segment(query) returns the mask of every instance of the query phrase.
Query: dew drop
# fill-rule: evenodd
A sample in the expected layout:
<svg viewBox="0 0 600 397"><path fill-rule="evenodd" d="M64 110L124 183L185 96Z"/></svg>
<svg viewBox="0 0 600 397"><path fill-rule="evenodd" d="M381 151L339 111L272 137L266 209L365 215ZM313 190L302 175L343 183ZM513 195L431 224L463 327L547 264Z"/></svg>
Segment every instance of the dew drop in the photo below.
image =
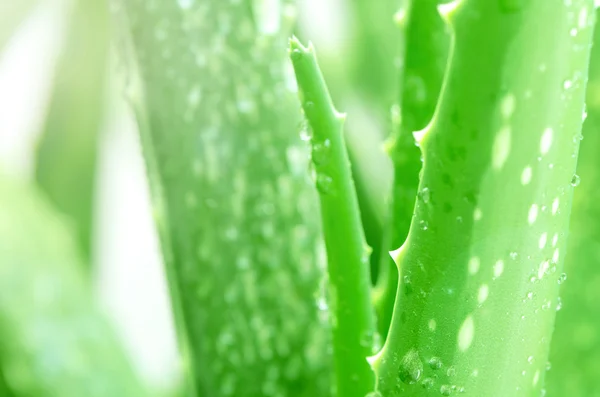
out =
<svg viewBox="0 0 600 397"><path fill-rule="evenodd" d="M560 297L557 298L556 311L560 311L562 308L562 301Z"/></svg>
<svg viewBox="0 0 600 397"><path fill-rule="evenodd" d="M330 158L330 154L331 142L329 139L325 139L324 141L313 144L312 151L312 159L316 166L320 166L326 164Z"/></svg>
<svg viewBox="0 0 600 397"><path fill-rule="evenodd" d="M562 273L559 277L558 280L558 284L560 284L564 283L567 279L567 275L566 273Z"/></svg>
<svg viewBox="0 0 600 397"><path fill-rule="evenodd" d="M423 372L423 364L420 359L419 355L416 349L413 348L406 353L400 362L400 366L398 374L400 380L404 383L409 384L413 384L419 381Z"/></svg>
<svg viewBox="0 0 600 397"><path fill-rule="evenodd" d="M574 174L571 180L571 186L575 187L579 186L580 182L580 178L579 175L575 174Z"/></svg>
<svg viewBox="0 0 600 397"><path fill-rule="evenodd" d="M440 358L433 356L428 362L429 365L431 369L436 370L440 369L443 365L443 364Z"/></svg>
<svg viewBox="0 0 600 397"><path fill-rule="evenodd" d="M318 190L323 194L329 194L333 191L332 190L333 181L331 177L325 174L319 173L317 176L316 181L316 185Z"/></svg>
<svg viewBox="0 0 600 397"><path fill-rule="evenodd" d="M429 189L429 188L426 187L422 189L419 195L421 199L422 199L425 204L429 203L431 198L431 193Z"/></svg>
<svg viewBox="0 0 600 397"><path fill-rule="evenodd" d="M425 389L430 389L432 388L434 384L434 380L433 379L428 377L429 378L424 378L421 383L422 387Z"/></svg>
<svg viewBox="0 0 600 397"><path fill-rule="evenodd" d="M440 388L440 394L443 396L450 396L452 393L452 387L449 385L442 385Z"/></svg>

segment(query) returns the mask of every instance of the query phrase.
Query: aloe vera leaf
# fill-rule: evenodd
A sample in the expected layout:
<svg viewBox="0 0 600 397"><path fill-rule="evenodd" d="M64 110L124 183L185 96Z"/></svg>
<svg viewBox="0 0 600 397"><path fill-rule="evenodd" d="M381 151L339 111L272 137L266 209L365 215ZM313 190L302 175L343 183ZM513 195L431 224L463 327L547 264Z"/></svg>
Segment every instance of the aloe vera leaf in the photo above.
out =
<svg viewBox="0 0 600 397"><path fill-rule="evenodd" d="M466 0L443 6L443 14L453 31L453 47L449 68L434 119L420 135L425 164L419 187L421 193L406 243L394 254L401 273L392 325L383 350L372 359L380 393L387 397L448 395L463 390L466 396L538 396L543 386L550 338L554 323L558 286L553 270L561 274L566 238L553 239L553 235L567 231L573 189L571 185L579 143L573 139L580 133L591 36L593 1L552 2L533 0L518 2L478 0Z"/></svg>
<svg viewBox="0 0 600 397"><path fill-rule="evenodd" d="M330 388L329 332L315 305L315 296L324 275L324 253L320 238L316 195L306 175L307 156L295 131L300 120L292 81L285 78L287 21L281 15L291 6L287 2L262 2L188 1L151 3L141 0L124 1L141 77L139 92L132 78L131 97L137 115L153 194L155 214L159 230L185 368L193 391L197 396L328 396Z"/></svg>
<svg viewBox="0 0 600 397"><path fill-rule="evenodd" d="M369 249L365 242L358 205L343 135L344 115L336 112L312 47L305 48L295 37L290 42L290 56L296 74L303 109L312 130L311 144L316 186L319 193L323 230L327 254L331 315L333 353L337 395L347 397L358 396L362 397L373 390L374 375L365 358L372 354L375 334L375 320L370 300Z"/></svg>
<svg viewBox="0 0 600 397"><path fill-rule="evenodd" d="M582 144L576 172L581 179L581 185L575 189L567 252L565 259L565 269L568 280L561 274L555 274L555 279L561 283L560 294L564 308L557 315L555 331L552 339L546 386L549 396L596 397L600 396L600 384L597 377L600 372L600 344L598 340L600 333L600 305L598 265L600 261L600 209L599 205L600 193L600 172L597 153L600 142L600 29L596 25L587 94L587 107L588 117L584 123ZM565 238L562 234L556 238Z"/></svg>
<svg viewBox="0 0 600 397"><path fill-rule="evenodd" d="M82 272L75 240L64 222L64 218L56 212L36 189L0 178L0 316L0 365L5 383L13 395L21 397L40 396L89 397L123 396L140 397L148 395L132 371L113 331L93 302L90 284Z"/></svg>
<svg viewBox="0 0 600 397"><path fill-rule="evenodd" d="M76 229L82 250L89 264L92 233L92 213L98 137L102 122L105 94L105 80L108 50L108 5L102 0L80 0L75 2L71 11L70 25L65 46L61 55L48 112L40 141L37 148L36 180L57 208L69 217Z"/></svg>
<svg viewBox="0 0 600 397"><path fill-rule="evenodd" d="M385 244L379 257L381 273L374 291L374 301L378 312L379 332L386 336L392 316L398 280L397 269L388 252L401 246L406 239L413 213L417 194L421 165L421 154L412 133L425 128L431 119L436 107L447 61L449 46L449 37L447 29L437 10L438 0L407 1L397 15L399 27L405 37L404 61L400 71L400 98L393 114L394 132L388 142L387 148L394 165L394 179L391 198L391 208L383 240Z"/></svg>
<svg viewBox="0 0 600 397"><path fill-rule="evenodd" d="M383 229L387 215L388 200L392 179L392 166L391 161L384 153L382 149L382 141L378 134L364 133L370 129L371 125L363 121L357 121L351 127L349 122L345 124L346 130L344 135L350 161L352 174L355 186L366 242L373 250L370 257L371 269L371 278L373 283L377 280L379 272L379 260L383 246ZM359 113L359 109L352 108L353 115ZM391 260L387 249L386 253L390 262Z"/></svg>
<svg viewBox="0 0 600 397"><path fill-rule="evenodd" d="M15 32L31 10L38 2L37 0L22 0L18 1L3 1L0 5L0 51L4 49L5 45Z"/></svg>

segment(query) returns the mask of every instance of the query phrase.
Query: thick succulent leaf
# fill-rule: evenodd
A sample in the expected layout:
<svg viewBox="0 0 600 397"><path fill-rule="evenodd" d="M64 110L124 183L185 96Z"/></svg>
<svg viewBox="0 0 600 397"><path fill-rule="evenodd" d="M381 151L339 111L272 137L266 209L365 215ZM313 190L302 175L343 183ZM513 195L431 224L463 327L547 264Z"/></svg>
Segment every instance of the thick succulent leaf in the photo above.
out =
<svg viewBox="0 0 600 397"><path fill-rule="evenodd" d="M584 93L594 16L592 0L549 3L545 0L506 1L464 0L443 7L443 13L454 33L453 51L440 102L431 124L421 134L424 162L419 197L407 241L395 254L401 274L392 326L383 350L372 361L378 377L378 388L384 396L440 396L464 390L464 396L529 396L541 393L558 295L557 277L561 274L571 203L573 177L581 130Z"/></svg>
<svg viewBox="0 0 600 397"><path fill-rule="evenodd" d="M547 388L549 397L600 397L600 384L598 376L600 372L600 217L600 167L598 152L600 145L600 29L596 25L587 96L587 108L588 116L584 124L582 148L579 156L577 172L581 180L580 186L575 188L571 224L568 242L568 251L565 258L565 275L558 276L557 280L562 284L560 294L564 308L557 314L556 326L551 346L550 361L548 365Z"/></svg>
<svg viewBox="0 0 600 397"><path fill-rule="evenodd" d="M406 40L403 65L401 69L399 100L393 114L394 131L388 144L388 150L394 165L394 178L388 224L385 229L384 245L379 258L381 272L374 294L374 300L377 308L380 333L386 336L391 321L398 280L397 266L391 259L388 252L401 246L407 237L417 195L421 165L421 153L412 134L426 127L433 115L437 104L446 65L449 46L449 36L447 27L437 10L438 0L416 0L407 2L398 14L399 27Z"/></svg>
<svg viewBox="0 0 600 397"><path fill-rule="evenodd" d="M36 180L57 208L68 216L76 229L82 250L89 264L92 223L92 209L98 133L101 128L104 100L105 77L108 49L108 6L104 0L77 0L71 13L70 25L63 51L59 62L48 113L37 153Z"/></svg>
<svg viewBox="0 0 600 397"><path fill-rule="evenodd" d="M332 340L337 395L347 397L362 397L373 390L374 382L373 372L365 359L373 353L375 338L375 319L370 300L371 288L368 257L370 250L365 241L355 189L343 135L343 126L346 117L335 110L312 46L304 47L295 38L290 41L290 55L300 90L303 109L313 132L311 137L312 157L316 186L319 192L324 236L327 254L328 284L333 335Z"/></svg>
<svg viewBox="0 0 600 397"><path fill-rule="evenodd" d="M91 285L82 273L77 249L69 229L65 227L64 222L38 191L0 178L0 393L4 385L11 390L4 395L24 397L50 396L73 397L88 396L92 397L121 396L137 397L148 396L132 372L113 332L92 300Z"/></svg>
<svg viewBox="0 0 600 397"><path fill-rule="evenodd" d="M186 369L197 396L327 396L329 391L328 329L318 313L315 300L324 272L324 249L320 240L316 194L306 175L307 157L296 132L300 119L292 81L286 79L286 25L290 4L284 2L208 1L148 2L144 0L125 0L144 93L134 97L154 199L156 213Z"/></svg>

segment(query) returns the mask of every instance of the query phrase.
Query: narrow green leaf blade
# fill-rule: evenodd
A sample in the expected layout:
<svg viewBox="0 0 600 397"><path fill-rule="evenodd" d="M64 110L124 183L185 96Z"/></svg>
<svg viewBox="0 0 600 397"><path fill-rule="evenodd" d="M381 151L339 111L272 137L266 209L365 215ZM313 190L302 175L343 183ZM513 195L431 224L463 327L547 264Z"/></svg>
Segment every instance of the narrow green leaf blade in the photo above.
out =
<svg viewBox="0 0 600 397"><path fill-rule="evenodd" d="M344 115L338 113L335 109L317 62L312 46L304 48L297 39L293 37L290 41L290 55L300 90L302 105L307 119L312 129L311 144L316 186L319 192L323 229L327 253L330 299L332 311L333 349L337 395L347 397L362 397L374 389L374 376L366 360L372 353L375 333L375 320L370 298L369 248L365 241L355 189L343 135Z"/></svg>
<svg viewBox="0 0 600 397"><path fill-rule="evenodd" d="M412 134L425 128L432 118L437 104L446 65L449 47L449 35L447 27L437 11L438 0L416 0L407 2L398 14L398 24L406 40L403 65L401 71L399 100L393 114L394 131L388 143L388 151L394 163L394 179L391 198L391 208L387 225L385 229L384 246L379 259L381 271L374 293L374 300L377 308L380 332L386 336L391 320L398 282L398 273L396 265L389 256L389 251L395 250L403 244L407 236L412 218L417 194L421 165L421 153Z"/></svg>
<svg viewBox="0 0 600 397"><path fill-rule="evenodd" d="M57 208L69 217L76 229L81 248L86 258L86 263L90 264L90 248L92 236L92 215L98 138L102 123L105 95L105 78L107 68L108 42L108 6L104 0L77 0L71 12L70 24L64 47L59 61L48 112L37 151L36 180Z"/></svg>

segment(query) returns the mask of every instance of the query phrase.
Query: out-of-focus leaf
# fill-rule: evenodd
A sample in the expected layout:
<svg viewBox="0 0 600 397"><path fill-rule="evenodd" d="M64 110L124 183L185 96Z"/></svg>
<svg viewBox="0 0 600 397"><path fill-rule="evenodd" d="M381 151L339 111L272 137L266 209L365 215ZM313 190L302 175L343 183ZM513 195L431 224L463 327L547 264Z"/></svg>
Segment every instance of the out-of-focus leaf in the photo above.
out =
<svg viewBox="0 0 600 397"><path fill-rule="evenodd" d="M83 275L72 235L61 218L38 191L0 178L0 373L0 392L3 384L17 397L57 396L66 397L97 397L116 396L143 397L147 395L132 372L112 330L92 301L91 286Z"/></svg>
<svg viewBox="0 0 600 397"><path fill-rule="evenodd" d="M575 190L570 231L568 238L568 250L565 260L565 274L554 274L555 279L561 284L561 296L563 308L557 315L556 326L551 346L550 361L548 365L547 386L549 397L600 397L600 204L600 164L598 152L600 145L600 28L596 25L587 95L587 105L588 117L584 124L583 137L577 170L581 183ZM574 184L578 183L579 177L574 177ZM561 239L567 236L560 234Z"/></svg>
<svg viewBox="0 0 600 397"><path fill-rule="evenodd" d="M330 359L327 350L328 332L317 314L316 295L323 273L323 248L319 242L318 211L314 189L306 179L307 152L301 148L297 132L300 119L291 76L285 70L288 1L195 1L149 2L145 0L126 0L125 4L141 76L140 92L132 85L132 101L137 113L152 188L156 214L184 360L196 396L328 396Z"/></svg>
<svg viewBox="0 0 600 397"><path fill-rule="evenodd" d="M37 2L37 0L3 0L0 4L0 52L3 49L9 39L25 18L29 12Z"/></svg>
<svg viewBox="0 0 600 397"><path fill-rule="evenodd" d="M92 210L98 134L102 124L108 45L108 6L104 0L76 0L71 12L70 24L64 49L59 62L52 95L44 129L38 148L36 174L37 181L57 208L68 216L75 227L83 251L89 264L92 223Z"/></svg>

